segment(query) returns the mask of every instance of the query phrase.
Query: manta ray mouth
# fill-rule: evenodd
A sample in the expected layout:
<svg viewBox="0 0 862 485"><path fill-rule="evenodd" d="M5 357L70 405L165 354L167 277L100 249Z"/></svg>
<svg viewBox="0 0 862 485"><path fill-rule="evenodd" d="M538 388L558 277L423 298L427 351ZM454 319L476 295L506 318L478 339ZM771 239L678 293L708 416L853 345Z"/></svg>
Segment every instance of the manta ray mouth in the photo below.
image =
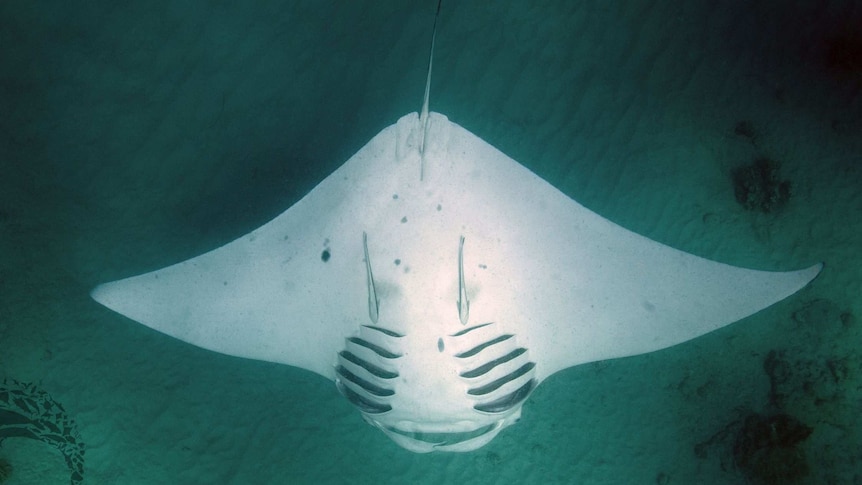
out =
<svg viewBox="0 0 862 485"><path fill-rule="evenodd" d="M413 452L424 453L436 451L449 451L462 452L471 451L481 447L493 439L503 427L503 420L477 428L473 430L457 432L440 432L408 431L397 427L384 425L378 422L373 423L399 445Z"/></svg>
<svg viewBox="0 0 862 485"><path fill-rule="evenodd" d="M500 423L494 423L489 425L481 427L471 431L463 432L433 432L411 431L402 430L395 427L385 427L386 430L414 440L439 446L445 446L464 442L484 435L498 427Z"/></svg>

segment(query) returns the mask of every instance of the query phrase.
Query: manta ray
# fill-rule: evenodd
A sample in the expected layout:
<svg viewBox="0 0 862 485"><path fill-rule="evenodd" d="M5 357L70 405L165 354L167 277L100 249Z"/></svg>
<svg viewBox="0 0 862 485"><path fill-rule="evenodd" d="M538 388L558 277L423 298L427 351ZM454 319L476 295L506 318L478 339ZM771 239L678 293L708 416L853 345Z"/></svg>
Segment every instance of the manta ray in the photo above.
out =
<svg viewBox="0 0 862 485"><path fill-rule="evenodd" d="M817 276L822 264L790 272L757 271L712 261L666 246L630 231L589 210L476 135L429 108L431 70L440 6L438 1L422 109L385 128L304 197L268 223L217 249L162 269L97 286L91 294L96 301L133 320L193 345L230 355L300 367L331 380L368 422L411 452L470 451L482 447L520 418L522 406L533 390L554 373L584 363L645 353L676 345L732 323L790 296Z"/></svg>

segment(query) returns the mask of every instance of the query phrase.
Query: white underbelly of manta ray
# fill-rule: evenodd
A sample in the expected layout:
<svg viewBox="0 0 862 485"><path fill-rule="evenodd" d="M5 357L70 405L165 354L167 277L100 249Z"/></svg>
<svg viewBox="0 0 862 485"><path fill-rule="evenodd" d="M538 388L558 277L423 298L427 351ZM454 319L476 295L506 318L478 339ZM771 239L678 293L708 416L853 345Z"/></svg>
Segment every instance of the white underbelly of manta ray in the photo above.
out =
<svg viewBox="0 0 862 485"><path fill-rule="evenodd" d="M333 380L369 421L406 448L415 451L468 451L482 446L519 417L523 401L541 381L561 369L596 360L633 355L668 347L734 322L794 293L817 275L820 264L797 272L775 273L738 268L693 256L632 233L589 211L477 137L438 114L431 114L427 137L424 178L419 180L418 134L423 126L414 112L383 131L295 205L264 226L212 252L157 271L99 286L92 293L96 300L119 313L187 342L223 353L299 366Z"/></svg>
<svg viewBox="0 0 862 485"><path fill-rule="evenodd" d="M739 320L793 294L814 278L822 265L781 273L743 269L696 257L632 233L593 213L481 139L439 114L427 112L427 99L422 114L410 113L386 128L295 205L255 231L201 256L153 272L97 286L91 294L96 301L138 322L192 344L226 354L287 364L310 370L332 380L368 421L410 451L469 451L481 447L520 417L522 404L537 385L557 371L591 361L639 354L675 345Z"/></svg>

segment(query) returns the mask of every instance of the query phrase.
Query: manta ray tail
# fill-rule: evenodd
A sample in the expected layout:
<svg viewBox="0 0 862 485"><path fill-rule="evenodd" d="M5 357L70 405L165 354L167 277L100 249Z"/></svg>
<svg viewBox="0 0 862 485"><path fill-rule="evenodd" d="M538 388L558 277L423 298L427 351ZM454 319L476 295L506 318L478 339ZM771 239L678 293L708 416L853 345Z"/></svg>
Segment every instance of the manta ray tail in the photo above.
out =
<svg viewBox="0 0 862 485"><path fill-rule="evenodd" d="M429 113L429 108L430 86L433 61L434 46L436 37L436 27L441 7L442 0L438 0L438 4L432 31L432 37L429 58L429 64L427 73L425 89L422 107L420 113L420 123L421 127L419 143L420 163L420 181L424 176L424 157L425 139L428 127Z"/></svg>

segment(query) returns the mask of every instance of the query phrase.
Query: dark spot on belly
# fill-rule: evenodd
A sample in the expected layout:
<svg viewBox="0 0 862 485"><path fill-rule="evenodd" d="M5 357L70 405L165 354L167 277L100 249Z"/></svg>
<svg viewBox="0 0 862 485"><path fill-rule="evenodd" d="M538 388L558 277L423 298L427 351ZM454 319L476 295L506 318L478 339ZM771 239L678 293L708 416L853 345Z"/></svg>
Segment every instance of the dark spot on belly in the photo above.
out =
<svg viewBox="0 0 862 485"><path fill-rule="evenodd" d="M396 259L395 258L394 263L396 266L400 265L401 261L400 259Z"/></svg>
<svg viewBox="0 0 862 485"><path fill-rule="evenodd" d="M403 218L402 216L401 223L406 223L407 221L407 219L405 215Z"/></svg>
<svg viewBox="0 0 862 485"><path fill-rule="evenodd" d="M444 343L442 338L438 338L438 344L437 342L438 351L441 352L444 350Z"/></svg>
<svg viewBox="0 0 862 485"><path fill-rule="evenodd" d="M328 262L331 256L329 249L325 249L322 253L321 256L321 260L324 262Z"/></svg>

